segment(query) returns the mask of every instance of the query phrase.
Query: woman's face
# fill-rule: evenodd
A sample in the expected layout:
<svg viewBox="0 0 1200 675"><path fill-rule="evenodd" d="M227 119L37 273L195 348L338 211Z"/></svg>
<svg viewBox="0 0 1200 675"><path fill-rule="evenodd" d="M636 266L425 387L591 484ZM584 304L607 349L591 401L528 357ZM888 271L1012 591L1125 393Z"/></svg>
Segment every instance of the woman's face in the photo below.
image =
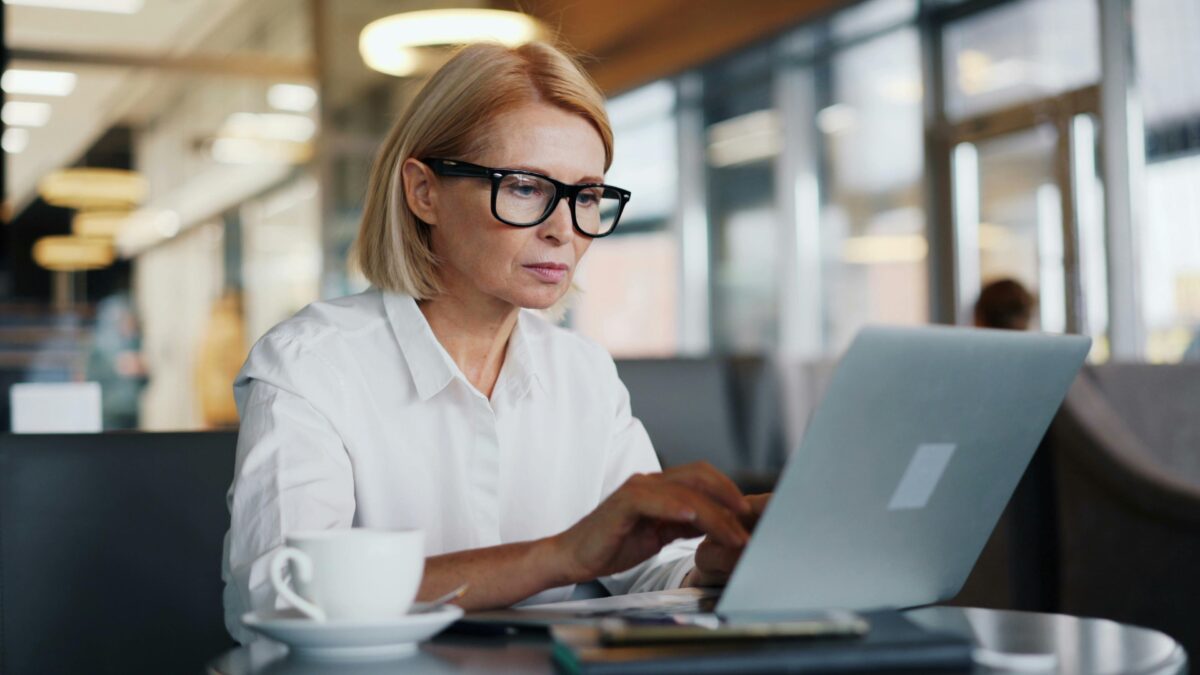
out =
<svg viewBox="0 0 1200 675"><path fill-rule="evenodd" d="M434 252L441 260L439 276L446 289L457 296L479 293L515 306L542 309L555 304L569 289L577 265L592 241L573 229L568 199L560 200L549 217L537 226L521 228L504 224L493 217L490 204L491 182L484 179L434 176L429 185L432 212L432 243ZM495 118L482 156L453 158L493 168L522 169L543 174L567 184L603 182L605 150L599 133L582 117L540 102L514 109Z"/></svg>

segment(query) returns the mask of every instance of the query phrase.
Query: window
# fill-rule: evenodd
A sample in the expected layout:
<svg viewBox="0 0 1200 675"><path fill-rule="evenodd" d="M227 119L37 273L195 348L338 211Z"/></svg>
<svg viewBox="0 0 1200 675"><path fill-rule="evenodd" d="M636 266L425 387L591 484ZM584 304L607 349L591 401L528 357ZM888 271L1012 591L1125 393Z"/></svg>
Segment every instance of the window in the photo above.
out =
<svg viewBox="0 0 1200 675"><path fill-rule="evenodd" d="M918 35L914 29L901 29L838 53L832 58L833 103L817 113L817 124L825 140L827 161L825 197L821 215L821 237L827 350L837 352L847 345L859 328L868 323L917 324L928 320L928 250L922 188L923 164L922 92Z"/></svg>
<svg viewBox="0 0 1200 675"><path fill-rule="evenodd" d="M679 197L678 140L675 87L670 81L659 81L610 100L608 110L614 133L614 161L605 178L608 183L628 189L633 195L613 236L593 242L576 275L577 292L569 317L573 327L605 346L616 357L670 356L677 352L679 343L679 295L680 271L678 238L672 227Z"/></svg>
<svg viewBox="0 0 1200 675"><path fill-rule="evenodd" d="M947 115L953 119L961 119L1027 101L1047 97L1094 83L1099 80L1098 19L1096 0L1022 0L1003 5L956 22L947 27L944 41Z"/></svg>
<svg viewBox="0 0 1200 675"><path fill-rule="evenodd" d="M780 120L772 102L770 51L763 49L738 55L717 65L705 74L706 153L708 168L708 189L712 244L712 284L713 332L715 351L727 353L756 352L773 348L778 340L776 215L774 162L781 149Z"/></svg>
<svg viewBox="0 0 1200 675"><path fill-rule="evenodd" d="M1136 0L1133 5L1136 67L1146 132L1145 208L1138 232L1141 276L1140 300L1146 338L1146 358L1154 362L1200 360L1200 189L1200 72L1194 65L1200 62L1200 6L1193 0Z"/></svg>

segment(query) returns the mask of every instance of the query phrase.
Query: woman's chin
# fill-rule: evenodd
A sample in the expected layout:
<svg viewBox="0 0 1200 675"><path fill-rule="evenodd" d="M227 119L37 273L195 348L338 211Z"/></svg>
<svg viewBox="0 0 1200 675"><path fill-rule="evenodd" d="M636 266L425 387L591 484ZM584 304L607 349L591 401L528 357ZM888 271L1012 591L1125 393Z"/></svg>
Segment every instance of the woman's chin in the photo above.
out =
<svg viewBox="0 0 1200 675"><path fill-rule="evenodd" d="M561 288L545 288L535 289L520 293L515 304L527 309L538 310L544 310L553 306L561 300L566 294L569 284L564 283Z"/></svg>

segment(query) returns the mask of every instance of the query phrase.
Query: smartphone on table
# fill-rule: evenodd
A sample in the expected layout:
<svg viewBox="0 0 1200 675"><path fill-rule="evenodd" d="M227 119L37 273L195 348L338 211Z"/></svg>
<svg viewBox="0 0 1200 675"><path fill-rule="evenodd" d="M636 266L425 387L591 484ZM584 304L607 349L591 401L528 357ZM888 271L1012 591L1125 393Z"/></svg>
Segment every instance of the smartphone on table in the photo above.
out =
<svg viewBox="0 0 1200 675"><path fill-rule="evenodd" d="M685 614L636 617L606 618L598 623L599 643L609 646L725 640L734 641L747 641L769 639L854 638L864 636L869 630L869 623L859 615L849 610L821 610L774 620L765 619L726 621L713 614Z"/></svg>

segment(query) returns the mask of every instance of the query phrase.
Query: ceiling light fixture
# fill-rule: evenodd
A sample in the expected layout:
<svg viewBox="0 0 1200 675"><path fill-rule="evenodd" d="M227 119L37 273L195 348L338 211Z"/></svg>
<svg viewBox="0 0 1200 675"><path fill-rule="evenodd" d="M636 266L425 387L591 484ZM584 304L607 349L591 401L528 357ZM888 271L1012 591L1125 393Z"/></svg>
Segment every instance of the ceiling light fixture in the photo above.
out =
<svg viewBox="0 0 1200 675"><path fill-rule="evenodd" d="M138 173L126 170L105 168L72 168L51 172L39 182L38 190L43 199L51 205L80 209L125 209L144 202L148 192L147 180Z"/></svg>
<svg viewBox="0 0 1200 675"><path fill-rule="evenodd" d="M17 127L42 127L48 122L51 112L51 105L42 102L10 101L5 103L0 111L0 117L5 125Z"/></svg>
<svg viewBox="0 0 1200 675"><path fill-rule="evenodd" d="M40 8L124 14L133 14L139 12L144 4L144 0L4 0L4 4Z"/></svg>
<svg viewBox="0 0 1200 675"><path fill-rule="evenodd" d="M222 126L217 135L222 137L299 142L306 142L312 138L316 130L316 123L310 118L303 115L283 113L252 113L240 112L231 114Z"/></svg>
<svg viewBox="0 0 1200 675"><path fill-rule="evenodd" d="M0 86L6 94L21 95L29 95L52 96L60 97L69 95L75 88L77 77L74 72L40 70L8 69L0 77Z"/></svg>
<svg viewBox="0 0 1200 675"><path fill-rule="evenodd" d="M423 61L418 48L464 44L481 41L495 41L508 46L516 46L533 41L545 34L541 24L533 18L517 12L485 9L444 9L407 12L379 19L368 24L360 34L359 49L364 62L372 69L395 76L406 76L417 74Z"/></svg>
<svg viewBox="0 0 1200 675"><path fill-rule="evenodd" d="M169 209L144 208L128 213L113 241L119 255L124 258L129 258L148 247L175 236L182 230L182 222L178 213Z"/></svg>
<svg viewBox="0 0 1200 675"><path fill-rule="evenodd" d="M707 152L709 164L714 167L730 167L769 159L779 154L782 146L782 133L777 111L767 109L756 111L714 123L707 128L708 141Z"/></svg>
<svg viewBox="0 0 1200 675"><path fill-rule="evenodd" d="M210 151L213 160L225 164L301 164L311 159L313 152L311 143L272 139L225 137L219 137L212 140Z"/></svg>
<svg viewBox="0 0 1200 675"><path fill-rule="evenodd" d="M278 110L293 112L309 112L315 105L318 98L316 90L312 86L295 84L280 83L271 86L267 93L267 99L270 106Z"/></svg>
<svg viewBox="0 0 1200 675"><path fill-rule="evenodd" d="M76 213L72 220L72 232L75 236L114 239L130 220L131 212L118 210L103 210L99 211L81 211Z"/></svg>
<svg viewBox="0 0 1200 675"><path fill-rule="evenodd" d="M850 264L869 265L897 263L916 263L924 260L928 252L928 243L922 235L908 234L896 234L894 235L869 235L850 237L844 240L841 258L843 262Z"/></svg>
<svg viewBox="0 0 1200 675"><path fill-rule="evenodd" d="M17 154L23 151L28 145L29 131L23 128L9 128L4 131L0 145L2 145L3 151L8 154Z"/></svg>
<svg viewBox="0 0 1200 675"><path fill-rule="evenodd" d="M819 111L816 116L817 127L824 133L831 135L842 133L853 129L857 122L857 113L855 108L845 103L836 103Z"/></svg>
<svg viewBox="0 0 1200 675"><path fill-rule="evenodd" d="M37 240L32 248L32 257L43 268L56 271L80 271L103 268L112 264L115 256L114 248L111 242L103 239L89 238L73 236L46 236Z"/></svg>

